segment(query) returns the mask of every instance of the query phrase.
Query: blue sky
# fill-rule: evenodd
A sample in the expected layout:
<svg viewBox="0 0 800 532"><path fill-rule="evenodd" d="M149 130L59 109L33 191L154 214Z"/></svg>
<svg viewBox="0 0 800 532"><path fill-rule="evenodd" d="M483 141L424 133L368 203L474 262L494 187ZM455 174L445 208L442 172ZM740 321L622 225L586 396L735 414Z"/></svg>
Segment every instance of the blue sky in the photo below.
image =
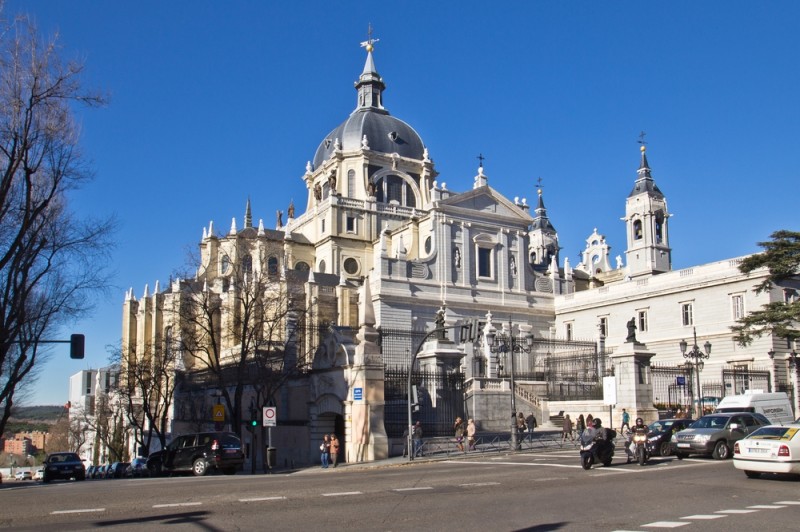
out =
<svg viewBox="0 0 800 532"><path fill-rule="evenodd" d="M5 11L32 13L44 34L59 32L64 56L85 60L85 84L111 95L107 108L78 111L84 151L96 171L96 179L72 198L77 211L116 216L120 223L113 263L116 271L110 296L98 301L96 314L67 330L87 335L87 355L84 361L70 361L64 347L56 350L29 391L28 404L60 404L66 401L69 374L107 364L107 346L120 343L123 294L131 286L136 296L182 267L211 219L220 232L236 217L240 227L247 197L251 198L254 218L273 228L276 212L294 199L301 213L307 195L301 176L321 140L356 107L354 83L363 68L365 53L359 46L371 21L376 38L375 63L387 86L383 101L390 112L415 127L427 146L443 181L453 190L470 189L481 152L490 185L509 197L536 198L535 180L541 176L548 215L558 231L564 257L574 265L593 228L606 235L614 256L625 252L624 203L636 177L639 131L647 131L649 163L671 211L670 234L675 269L753 253L775 229L797 229L797 149L800 145L797 64L800 3L727 1L617 2L440 2L418 1L375 2L159 1L9 1Z"/></svg>

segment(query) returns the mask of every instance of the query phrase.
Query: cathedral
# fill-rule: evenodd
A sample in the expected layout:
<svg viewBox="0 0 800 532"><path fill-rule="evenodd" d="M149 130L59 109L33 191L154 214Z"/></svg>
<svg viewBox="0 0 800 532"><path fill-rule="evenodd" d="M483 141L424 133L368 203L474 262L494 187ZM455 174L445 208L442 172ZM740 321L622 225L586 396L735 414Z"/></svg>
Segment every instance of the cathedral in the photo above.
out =
<svg viewBox="0 0 800 532"><path fill-rule="evenodd" d="M704 395L722 396L749 388L791 388L790 348L767 336L746 348L735 345L730 328L741 315L770 301L797 297L797 286L777 287L770 293L755 294L752 289L767 273L740 274L736 258L673 272L667 198L655 182L644 145L632 161L631 189L623 204L627 241L624 254L611 258L611 246L597 229L588 237L579 264L562 259L556 225L550 220L541 188L533 202L507 198L494 189L481 163L468 191L450 190L436 169L431 150L412 126L390 114L383 96L386 86L376 67L372 40L367 42L365 65L355 85L355 109L320 142L302 177L308 193L303 211L277 212L275 229L253 222L249 199L242 219L221 232L212 224L202 230L196 275L145 291L141 298L128 291L123 306L123 381L127 365L176 349L174 370L186 376L175 390L169 424L171 435L212 426L211 409L222 393L239 395L242 412L228 413L223 422L228 431L235 422L252 450L266 445L261 434L240 429L250 410L271 403L277 407L277 424L268 436L284 460L303 465L314 461L322 434L337 433L343 441L346 461L376 460L401 452L407 397L393 379L414 361L424 374L459 376L456 401L440 381L428 382L418 415L443 435L453 424L442 413L473 416L484 430L508 430L508 402L545 419L556 412L602 405L601 397L575 394L568 381L595 388L599 379L623 371L608 354L634 346L647 357L646 381L654 404L673 404L678 394L689 401L700 393L669 377L662 390L658 365L689 372L679 346L681 340L710 341L715 350L702 371ZM257 375L240 390L218 390L209 374L240 361L247 339L234 332L248 316L245 295L256 285L272 298L252 353L269 344L280 344L295 373L281 388L259 396ZM531 339L517 354L495 348L486 339L494 334ZM214 313L204 334L188 307L200 300L213 303ZM457 337L460 323L478 323L479 336L466 344ZM421 343L436 326L454 330ZM573 376L557 369L573 359ZM201 346L202 340L216 345L213 351ZM630 342L630 323L635 327L635 343ZM558 362L554 352L570 353Z"/></svg>

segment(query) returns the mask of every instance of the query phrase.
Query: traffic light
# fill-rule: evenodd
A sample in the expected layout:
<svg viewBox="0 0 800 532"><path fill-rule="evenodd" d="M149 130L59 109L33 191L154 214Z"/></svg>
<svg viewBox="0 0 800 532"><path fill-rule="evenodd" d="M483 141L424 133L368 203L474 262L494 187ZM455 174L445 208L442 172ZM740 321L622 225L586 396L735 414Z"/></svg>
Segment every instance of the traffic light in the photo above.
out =
<svg viewBox="0 0 800 532"><path fill-rule="evenodd" d="M251 430L258 426L259 422L258 409L254 407L250 407L250 415L251 419L250 422L250 426Z"/></svg>
<svg viewBox="0 0 800 532"><path fill-rule="evenodd" d="M84 359L85 336L82 334L72 334L70 338L70 357L73 359Z"/></svg>

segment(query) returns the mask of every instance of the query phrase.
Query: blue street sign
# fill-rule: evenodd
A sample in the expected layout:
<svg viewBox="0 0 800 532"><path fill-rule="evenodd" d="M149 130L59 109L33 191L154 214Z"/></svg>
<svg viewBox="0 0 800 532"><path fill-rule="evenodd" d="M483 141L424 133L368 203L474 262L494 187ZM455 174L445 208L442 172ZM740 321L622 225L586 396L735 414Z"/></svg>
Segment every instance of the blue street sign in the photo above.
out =
<svg viewBox="0 0 800 532"><path fill-rule="evenodd" d="M679 386L685 386L685 377L683 376L677 376L676 379L676 384Z"/></svg>
<svg viewBox="0 0 800 532"><path fill-rule="evenodd" d="M363 388L359 387L357 387L353 389L353 398L355 401L359 401L363 400Z"/></svg>

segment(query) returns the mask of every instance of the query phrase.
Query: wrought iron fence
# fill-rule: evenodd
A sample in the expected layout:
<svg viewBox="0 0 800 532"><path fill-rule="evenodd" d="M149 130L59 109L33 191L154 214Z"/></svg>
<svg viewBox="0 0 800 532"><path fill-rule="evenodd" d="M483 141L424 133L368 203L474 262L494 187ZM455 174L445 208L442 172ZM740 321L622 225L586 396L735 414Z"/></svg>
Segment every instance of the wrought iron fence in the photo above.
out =
<svg viewBox="0 0 800 532"><path fill-rule="evenodd" d="M417 387L419 409L411 415L414 422L421 421L425 437L451 436L453 431L453 421L459 416L465 419L465 402L464 389L465 381L463 373L444 373L414 370L411 376L411 383ZM408 368L386 367L385 372L384 390L385 398L384 423L388 437L401 437L408 424Z"/></svg>
<svg viewBox="0 0 800 532"><path fill-rule="evenodd" d="M766 391L770 390L770 373L768 369L748 368L735 368L723 368L723 379L725 395L734 395L741 394L748 390L761 390Z"/></svg>
<svg viewBox="0 0 800 532"><path fill-rule="evenodd" d="M654 402L659 409L673 410L691 405L694 394L694 382L691 371L686 369L683 365L674 366L651 364Z"/></svg>
<svg viewBox="0 0 800 532"><path fill-rule="evenodd" d="M420 345L427 332L414 330L379 327L378 330L379 334L378 343L380 347L385 368L407 368L413 354Z"/></svg>

